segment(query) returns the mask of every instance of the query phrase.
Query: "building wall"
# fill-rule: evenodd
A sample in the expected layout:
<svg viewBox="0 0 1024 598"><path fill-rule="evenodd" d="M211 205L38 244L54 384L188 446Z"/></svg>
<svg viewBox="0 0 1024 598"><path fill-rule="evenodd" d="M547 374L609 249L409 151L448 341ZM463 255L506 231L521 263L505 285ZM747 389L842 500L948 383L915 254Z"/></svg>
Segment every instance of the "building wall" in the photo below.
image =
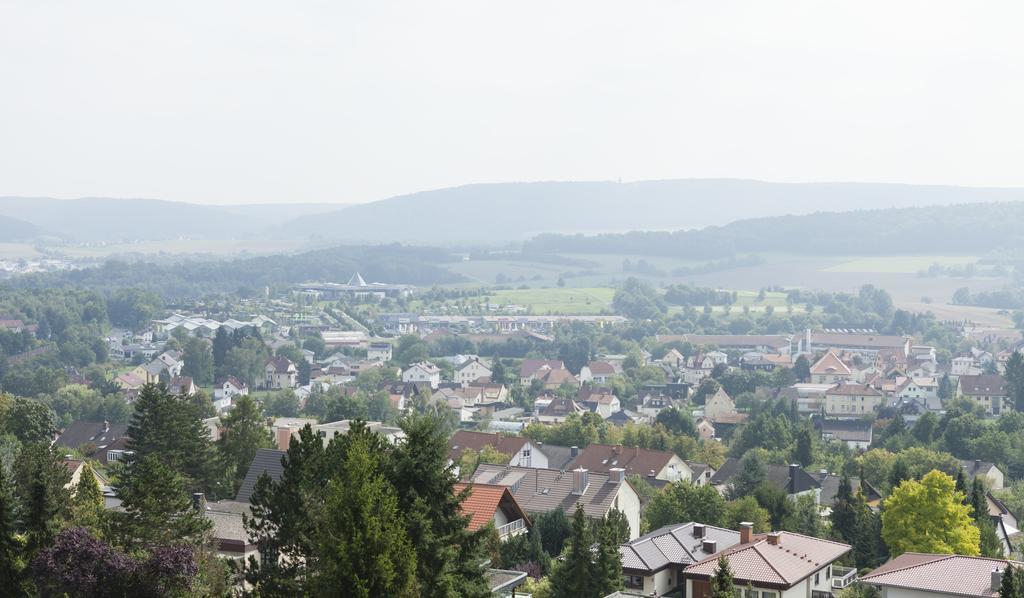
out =
<svg viewBox="0 0 1024 598"><path fill-rule="evenodd" d="M882 397L878 396L857 396L826 394L826 413L830 415L855 415L859 416L873 413L877 411L882 401Z"/></svg>
<svg viewBox="0 0 1024 598"><path fill-rule="evenodd" d="M531 443L527 442L520 451L511 457L510 464L514 466L531 467L533 468L544 469L548 468L548 460L547 456Z"/></svg>
<svg viewBox="0 0 1024 598"><path fill-rule="evenodd" d="M640 499L636 492L628 482L623 482L621 486L613 506L625 514L630 526L630 540L640 537Z"/></svg>

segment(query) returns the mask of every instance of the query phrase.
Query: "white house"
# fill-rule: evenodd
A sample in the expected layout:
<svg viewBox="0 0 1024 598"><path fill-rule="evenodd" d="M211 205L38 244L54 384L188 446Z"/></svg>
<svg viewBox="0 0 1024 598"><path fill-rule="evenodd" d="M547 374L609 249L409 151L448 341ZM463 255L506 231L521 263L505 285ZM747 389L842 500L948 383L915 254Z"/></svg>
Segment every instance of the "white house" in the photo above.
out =
<svg viewBox="0 0 1024 598"><path fill-rule="evenodd" d="M216 385L214 391L214 406L219 411L230 407L235 396L249 395L249 386L232 375L219 381Z"/></svg>
<svg viewBox="0 0 1024 598"><path fill-rule="evenodd" d="M369 344L367 351L367 361L375 361L386 362L392 360L392 344L385 342L375 342Z"/></svg>
<svg viewBox="0 0 1024 598"><path fill-rule="evenodd" d="M265 365L265 369L264 388L271 390L279 390L289 388L295 388L298 384L298 370L294 363L285 357L277 356L268 359Z"/></svg>
<svg viewBox="0 0 1024 598"><path fill-rule="evenodd" d="M440 384L441 371L435 364L426 361L411 364L407 369L402 372L402 381L408 383L428 383L432 389L437 389Z"/></svg>
<svg viewBox="0 0 1024 598"><path fill-rule="evenodd" d="M991 598L999 595L1003 574L1011 564L1019 571L1024 564L1004 559L943 554L926 554L907 552L889 561L861 578L861 583L875 587L887 598Z"/></svg>
<svg viewBox="0 0 1024 598"><path fill-rule="evenodd" d="M884 398L881 392L870 386L852 383L838 384L825 392L825 410L827 415L842 417L861 417L875 413L879 410Z"/></svg>
<svg viewBox="0 0 1024 598"><path fill-rule="evenodd" d="M475 381L481 378L489 378L492 374L492 370L481 362L479 358L471 358L455 368L453 377L453 381L466 386Z"/></svg>

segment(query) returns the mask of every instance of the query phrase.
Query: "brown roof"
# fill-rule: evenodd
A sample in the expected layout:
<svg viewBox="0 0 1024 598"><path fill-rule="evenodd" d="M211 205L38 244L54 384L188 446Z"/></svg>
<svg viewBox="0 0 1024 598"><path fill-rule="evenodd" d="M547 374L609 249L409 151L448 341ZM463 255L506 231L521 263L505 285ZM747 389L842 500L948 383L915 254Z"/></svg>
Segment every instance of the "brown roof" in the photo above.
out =
<svg viewBox="0 0 1024 598"><path fill-rule="evenodd" d="M559 360L547 360L527 359L522 362L520 369L520 377L525 378L532 376L540 369L545 366L553 370L565 369L565 367L563 362Z"/></svg>
<svg viewBox="0 0 1024 598"><path fill-rule="evenodd" d="M573 400L565 398L554 398L549 404L545 406L539 411L539 415L549 417L564 417L572 413L581 413L586 411Z"/></svg>
<svg viewBox="0 0 1024 598"><path fill-rule="evenodd" d="M847 383L843 384L838 384L826 391L826 395L861 396L882 396L882 393L873 387L868 385L852 383Z"/></svg>
<svg viewBox="0 0 1024 598"><path fill-rule="evenodd" d="M541 378L546 386L559 386L566 383L578 384L578 381L572 373L565 369L551 369L545 374Z"/></svg>
<svg viewBox="0 0 1024 598"><path fill-rule="evenodd" d="M708 579L716 573L718 557L726 556L738 586L750 583L773 588L788 589L852 550L848 545L789 532L777 532L780 541L775 545L769 543L767 535L756 535L752 542L735 546L687 567L684 571L685 578Z"/></svg>
<svg viewBox="0 0 1024 598"><path fill-rule="evenodd" d="M274 356L276 357L269 358L266 365L272 365L276 374L285 374L289 373L289 369L295 367L291 361L285 357L281 356Z"/></svg>
<svg viewBox="0 0 1024 598"><path fill-rule="evenodd" d="M593 375L615 375L617 372L616 368L610 363L606 361L592 361L587 366L590 371Z"/></svg>
<svg viewBox="0 0 1024 598"><path fill-rule="evenodd" d="M1006 382L1002 375L995 374L983 374L979 375L964 375L959 377L959 385L962 393L968 395L985 395L1006 396L1005 386Z"/></svg>
<svg viewBox="0 0 1024 598"><path fill-rule="evenodd" d="M486 446L491 446L501 453L512 456L518 453L528 441L525 437L496 434L459 430L449 440L450 449L449 456L453 461L458 461L465 450L471 450L478 453Z"/></svg>
<svg viewBox="0 0 1024 598"><path fill-rule="evenodd" d="M851 371L849 367L839 359L839 357L830 349L826 354L811 367L810 372L813 375L850 375Z"/></svg>
<svg viewBox="0 0 1024 598"><path fill-rule="evenodd" d="M458 494L468 487L470 491L469 496L461 503L460 508L463 513L471 516L467 527L469 531L476 531L484 527L493 521L495 513L501 508L516 512L517 518L528 519L526 514L515 499L507 486L479 483L469 484L462 482L455 484L454 492Z"/></svg>
<svg viewBox="0 0 1024 598"><path fill-rule="evenodd" d="M910 589L954 595L989 598L1000 595L998 590L991 590L991 572L996 569L1003 570L1011 563L1016 567L1023 567L1024 563L991 558L951 555L904 553L861 578L862 580L878 586Z"/></svg>
<svg viewBox="0 0 1024 598"><path fill-rule="evenodd" d="M660 451L638 448L630 448L619 445L590 444L580 452L576 459L572 463L572 468L582 467L593 472L607 473L611 468L620 468L625 469L627 475L637 474L643 476L647 476L653 471L656 475L662 471L676 455L668 451Z"/></svg>

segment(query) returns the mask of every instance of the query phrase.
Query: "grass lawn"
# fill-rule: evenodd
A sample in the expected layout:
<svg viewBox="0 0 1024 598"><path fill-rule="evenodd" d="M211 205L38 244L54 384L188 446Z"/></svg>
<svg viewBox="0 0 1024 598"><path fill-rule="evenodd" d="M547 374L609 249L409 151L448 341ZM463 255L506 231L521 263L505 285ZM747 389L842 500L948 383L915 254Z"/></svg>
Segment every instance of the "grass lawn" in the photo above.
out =
<svg viewBox="0 0 1024 598"><path fill-rule="evenodd" d="M491 304L512 305L520 305L526 307L532 307L535 314L544 314L555 313L584 315L610 311L614 289L606 287L578 288L566 288L555 287L551 288L502 290L492 293L488 297Z"/></svg>
<svg viewBox="0 0 1024 598"><path fill-rule="evenodd" d="M937 263L943 266L963 266L978 261L978 256L951 256L924 255L920 256L886 256L855 258L824 269L828 272L865 273L914 273L924 270Z"/></svg>

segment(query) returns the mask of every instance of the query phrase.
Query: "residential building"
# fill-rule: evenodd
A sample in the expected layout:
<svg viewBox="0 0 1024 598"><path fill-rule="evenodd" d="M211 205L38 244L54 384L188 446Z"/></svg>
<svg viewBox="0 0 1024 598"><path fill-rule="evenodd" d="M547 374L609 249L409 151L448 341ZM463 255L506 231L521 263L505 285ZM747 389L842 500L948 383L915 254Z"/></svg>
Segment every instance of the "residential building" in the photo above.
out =
<svg viewBox="0 0 1024 598"><path fill-rule="evenodd" d="M861 419L816 419L815 423L820 431L822 440L834 440L846 443L852 450L867 450L873 439L873 428L871 420Z"/></svg>
<svg viewBox="0 0 1024 598"><path fill-rule="evenodd" d="M852 383L840 383L825 392L825 412L828 416L837 417L863 417L877 412L883 403L884 397L882 393L873 387L867 385Z"/></svg>
<svg viewBox="0 0 1024 598"><path fill-rule="evenodd" d="M392 353L393 349L391 344L386 342L373 342L368 345L367 352L367 361L375 361L386 362L392 360Z"/></svg>
<svg viewBox="0 0 1024 598"><path fill-rule="evenodd" d="M621 402L613 393L609 388L589 388L585 387L581 388L577 396L577 402L606 419L621 411Z"/></svg>
<svg viewBox="0 0 1024 598"><path fill-rule="evenodd" d="M557 397L542 401L540 398L535 403L535 416L538 421L542 423L562 423L572 413L582 414L587 410L581 406L573 399Z"/></svg>
<svg viewBox="0 0 1024 598"><path fill-rule="evenodd" d="M675 369L678 369L681 365L685 363L686 358L676 349L672 348L658 361L661 363L666 364Z"/></svg>
<svg viewBox="0 0 1024 598"><path fill-rule="evenodd" d="M462 513L470 517L467 527L471 533L490 525L494 526L501 541L505 541L513 537L527 532L532 525L528 516L511 493L508 486L479 483L468 484L460 482L454 488L456 495L468 490L469 494L459 507Z"/></svg>
<svg viewBox="0 0 1024 598"><path fill-rule="evenodd" d="M251 540L243 524L243 516L251 516L251 505L247 502L242 502L227 500L212 502L207 502L201 494L194 494L193 499L193 507L201 510L212 525L212 536L218 556L234 560L239 567L244 567L249 557L253 556L259 558L258 546Z"/></svg>
<svg viewBox="0 0 1024 598"><path fill-rule="evenodd" d="M745 595L761 598L829 598L834 590L850 585L857 571L836 566L835 562L852 550L848 545L785 531L754 535L750 523L741 523L739 543L686 567L683 572L685 583L685 596L692 598L707 598L711 596L710 581L717 569L719 557L728 560L736 588L748 588Z"/></svg>
<svg viewBox="0 0 1024 598"><path fill-rule="evenodd" d="M814 384L837 384L851 380L853 376L852 370L839 357L835 352L830 349L825 353L823 357L813 364L810 370L811 379L810 382Z"/></svg>
<svg viewBox="0 0 1024 598"><path fill-rule="evenodd" d="M54 443L57 447L69 449L85 448L87 453L95 452L104 449L109 445L121 438L125 437L127 433L127 425L105 421L98 422L92 421L78 421L70 424L61 431Z"/></svg>
<svg viewBox="0 0 1024 598"><path fill-rule="evenodd" d="M685 461L672 452L644 449L637 447L630 448L619 445L611 445L592 443L583 449L571 464L572 468L583 468L595 473L607 474L614 469L624 469L627 475L638 475L645 478L674 482L680 480L692 481L693 473Z"/></svg>
<svg viewBox="0 0 1024 598"><path fill-rule="evenodd" d="M950 374L957 377L962 376L979 375L983 373L982 367L977 362L973 356L958 356L951 359L951 367Z"/></svg>
<svg viewBox="0 0 1024 598"><path fill-rule="evenodd" d="M296 365L287 358L282 356L276 356L268 359L265 366L264 388L270 390L277 390L295 388L298 384L298 371Z"/></svg>
<svg viewBox="0 0 1024 598"><path fill-rule="evenodd" d="M547 456L531 441L525 437L460 430L455 432L449 441L449 459L456 464L467 450L478 454L486 447L490 447L498 452L508 456L508 461L501 464L522 467L529 467L548 468L549 464Z"/></svg>
<svg viewBox="0 0 1024 598"><path fill-rule="evenodd" d="M440 379L441 371L437 366L430 362L425 361L412 364L402 372L402 381L408 383L425 383L435 390L440 386Z"/></svg>
<svg viewBox="0 0 1024 598"><path fill-rule="evenodd" d="M725 416L736 414L737 410L734 402L724 390L720 386L717 391L710 397L705 400L704 412L704 416L713 422Z"/></svg>
<svg viewBox="0 0 1024 598"><path fill-rule="evenodd" d="M231 406L234 397L238 396L249 395L249 390L248 385L237 378L232 376L220 380L215 384L214 393L214 406L219 411L223 410Z"/></svg>
<svg viewBox="0 0 1024 598"><path fill-rule="evenodd" d="M976 477L980 476L991 490L1000 490L1004 488L1005 479L1005 475L994 463L977 460L959 460L969 480L973 480Z"/></svg>
<svg viewBox="0 0 1024 598"><path fill-rule="evenodd" d="M715 357L710 354L698 353L686 359L680 371L683 381L689 384L694 385L699 384L701 380L711 375L717 363Z"/></svg>
<svg viewBox="0 0 1024 598"><path fill-rule="evenodd" d="M820 493L821 487L818 481L796 464L784 465L769 464L766 468L766 482L785 492L791 499L803 495L813 495L816 503L820 503ZM729 457L711 478L711 484L724 494L732 484L734 478L738 472L739 460L735 458Z"/></svg>
<svg viewBox="0 0 1024 598"><path fill-rule="evenodd" d="M1003 376L996 374L981 374L977 375L968 375L960 376L957 383L957 396L972 400L983 407L987 415L998 417L1006 409L1012 409L1012 404L1007 399L1006 381Z"/></svg>
<svg viewBox="0 0 1024 598"><path fill-rule="evenodd" d="M491 368L484 364L477 356L473 358L465 361L456 367L454 371L453 381L466 386L482 378L490 379L492 372Z"/></svg>
<svg viewBox="0 0 1024 598"><path fill-rule="evenodd" d="M609 474L592 473L580 467L570 471L481 464L474 475L473 482L507 486L523 509L529 513L546 513L559 509L571 517L578 504L589 519L601 519L615 508L623 513L630 526L630 538L638 538L640 526L640 497L626 480L624 468L613 469Z"/></svg>
<svg viewBox="0 0 1024 598"><path fill-rule="evenodd" d="M591 361L581 369L579 379L581 383L592 383L598 385L608 385L613 378L621 375L621 370L616 364L606 361Z"/></svg>
<svg viewBox="0 0 1024 598"><path fill-rule="evenodd" d="M1002 581L1002 575L1010 565L1020 571L1024 563L992 558L942 554L927 554L907 552L889 561L861 578L861 582L879 589L885 598L994 598L1000 595L999 591Z"/></svg>
<svg viewBox="0 0 1024 598"><path fill-rule="evenodd" d="M526 359L521 363L519 375L521 384L528 386L535 377L541 376L550 370L566 370L565 366L563 362L559 360L548 360Z"/></svg>
<svg viewBox="0 0 1024 598"><path fill-rule="evenodd" d="M198 392L198 390L192 378L187 376L178 376L171 379L170 380L167 386L169 392L174 395L193 396Z"/></svg>
<svg viewBox="0 0 1024 598"><path fill-rule="evenodd" d="M679 589L685 584L681 574L687 566L708 558L722 550L733 547L740 542L740 532L699 523L690 522L663 527L621 545L619 549L622 564L625 590L648 596L662 596Z"/></svg>
<svg viewBox="0 0 1024 598"><path fill-rule="evenodd" d="M823 516L827 516L831 512L831 508L834 504L843 477L835 474L822 470L817 473L809 474L820 484L819 504L823 509ZM868 507L878 508L882 500L881 494L866 481L862 481L859 477L854 476L848 478L853 495L862 494Z"/></svg>

